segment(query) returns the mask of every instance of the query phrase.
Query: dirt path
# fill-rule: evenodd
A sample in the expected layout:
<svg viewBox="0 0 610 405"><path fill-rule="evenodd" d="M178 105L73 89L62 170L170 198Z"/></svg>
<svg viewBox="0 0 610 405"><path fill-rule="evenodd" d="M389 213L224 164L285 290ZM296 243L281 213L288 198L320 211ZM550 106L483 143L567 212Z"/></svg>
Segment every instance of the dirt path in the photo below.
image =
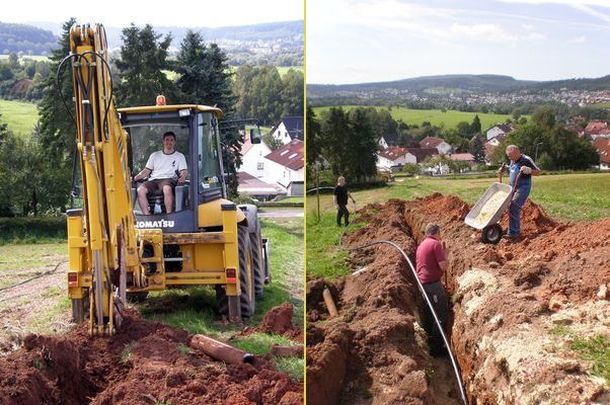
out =
<svg viewBox="0 0 610 405"><path fill-rule="evenodd" d="M392 200L385 204L370 204L357 214L368 226L344 237L344 244L351 246L378 239L394 240L411 256L423 236L423 229L428 222L439 222L450 253L447 286L454 302L453 311L452 346L457 354L471 404L521 403L604 403L609 400L608 383L592 374L592 364L570 349L574 337L610 336L610 303L599 294L610 280L610 219L580 224L560 224L547 217L540 208L532 204L525 206L523 229L528 238L517 245L503 241L497 246L481 244L478 233L462 223L470 207L459 198L435 195L409 202ZM320 280L309 281L307 294L308 396L312 404L357 403L459 403L446 368L428 356L425 342L415 328L418 293L404 262L392 248L381 246L350 254L352 269L363 271L330 284ZM338 304L340 316L329 320L321 295L324 285L328 286ZM559 327L569 328L570 334L553 333Z"/></svg>
<svg viewBox="0 0 610 405"><path fill-rule="evenodd" d="M68 307L66 282L67 264L65 257L54 258L58 263L46 265L44 269L30 270L24 270L19 280L3 288L0 294L0 354L5 354L18 348L22 344L24 336L29 333L60 333L70 330L74 325L70 323L70 313Z"/></svg>

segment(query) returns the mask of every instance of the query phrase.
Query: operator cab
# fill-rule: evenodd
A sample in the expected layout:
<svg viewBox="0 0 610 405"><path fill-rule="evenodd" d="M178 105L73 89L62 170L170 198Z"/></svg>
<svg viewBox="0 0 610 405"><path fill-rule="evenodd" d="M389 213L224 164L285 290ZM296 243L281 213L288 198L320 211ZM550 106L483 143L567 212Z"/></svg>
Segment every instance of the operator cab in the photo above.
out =
<svg viewBox="0 0 610 405"><path fill-rule="evenodd" d="M177 184L173 187L174 201L170 214L165 206L162 190L149 191L147 196L150 215L145 215L138 201L137 190L144 182L132 183L131 192L137 228L161 228L165 232L194 232L198 229L197 212L197 205L226 197L226 192L222 167L222 157L218 126L218 118L222 116L222 111L216 108L197 105L185 105L169 106L138 107L119 109L122 125L128 133L128 150L130 171L134 176L144 169L151 154L163 150L163 134L172 131L176 136L175 151L182 153L186 161L188 173L185 184ZM179 173L175 173L174 180L178 179Z"/></svg>

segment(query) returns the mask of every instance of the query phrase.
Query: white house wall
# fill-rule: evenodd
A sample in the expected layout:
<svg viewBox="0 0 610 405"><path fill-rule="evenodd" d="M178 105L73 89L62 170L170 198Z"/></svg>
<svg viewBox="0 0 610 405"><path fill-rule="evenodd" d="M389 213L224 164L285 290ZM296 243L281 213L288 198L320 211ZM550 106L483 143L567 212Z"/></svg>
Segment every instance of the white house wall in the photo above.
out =
<svg viewBox="0 0 610 405"><path fill-rule="evenodd" d="M451 145L445 142L441 142L436 148L440 155L441 154L445 154L445 155L450 153L452 148Z"/></svg>
<svg viewBox="0 0 610 405"><path fill-rule="evenodd" d="M239 170L246 172L251 175L255 177L260 178L265 175L264 168L268 161L264 156L268 155L272 151L263 141L259 144L253 144L251 148L242 157L242 164ZM258 169L258 163L263 163L263 169L261 170Z"/></svg>
<svg viewBox="0 0 610 405"><path fill-rule="evenodd" d="M283 122L281 122L274 132L272 134L273 137L284 144L287 144L291 142L291 139L285 126Z"/></svg>
<svg viewBox="0 0 610 405"><path fill-rule="evenodd" d="M265 174L262 180L268 183L281 185L285 189L287 188L291 181L304 181L304 168L297 170L293 170L288 168L268 159L265 159Z"/></svg>
<svg viewBox="0 0 610 405"><path fill-rule="evenodd" d="M500 135L504 134L504 131L498 127L493 127L489 129L486 134L487 140L490 140Z"/></svg>

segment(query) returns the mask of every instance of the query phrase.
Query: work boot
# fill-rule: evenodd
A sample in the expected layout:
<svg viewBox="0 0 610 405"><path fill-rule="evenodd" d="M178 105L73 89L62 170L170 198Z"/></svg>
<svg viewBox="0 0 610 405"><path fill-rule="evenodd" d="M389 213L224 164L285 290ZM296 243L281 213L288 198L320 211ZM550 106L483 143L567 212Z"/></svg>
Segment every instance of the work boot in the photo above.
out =
<svg viewBox="0 0 610 405"><path fill-rule="evenodd" d="M521 235L511 235L507 234L503 236L503 239L507 240L509 242L515 243L519 242L523 239Z"/></svg>

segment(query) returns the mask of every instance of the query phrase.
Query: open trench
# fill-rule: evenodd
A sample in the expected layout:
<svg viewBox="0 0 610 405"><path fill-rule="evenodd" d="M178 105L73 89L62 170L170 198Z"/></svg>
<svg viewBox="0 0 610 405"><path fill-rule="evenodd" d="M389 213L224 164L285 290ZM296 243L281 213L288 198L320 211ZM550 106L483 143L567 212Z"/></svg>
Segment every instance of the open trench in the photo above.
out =
<svg viewBox="0 0 610 405"><path fill-rule="evenodd" d="M588 335L610 335L610 307L604 292L610 279L610 219L590 224L560 224L547 217L536 204L528 203L523 212L523 231L529 238L517 245L502 241L497 246L481 244L478 233L462 224L470 206L455 197L437 194L409 202L396 200L369 206L360 211L358 220L367 223L366 227L345 236L342 241L348 248L376 240L392 240L413 258L416 246L423 238L423 229L428 222L439 223L449 254L449 269L444 283L452 300L451 344L458 361L470 404L606 403L610 399L607 382L591 373L592 365L569 350L570 337L552 333L561 326ZM307 402L313 404L358 403L396 403L457 404L461 402L449 362L429 357L425 334L416 322L421 298L411 272L398 252L390 246L379 246L351 252L350 263L356 273L330 284L322 280L311 280L307 287ZM328 287L339 307L339 317L329 318L322 297L322 289Z"/></svg>

